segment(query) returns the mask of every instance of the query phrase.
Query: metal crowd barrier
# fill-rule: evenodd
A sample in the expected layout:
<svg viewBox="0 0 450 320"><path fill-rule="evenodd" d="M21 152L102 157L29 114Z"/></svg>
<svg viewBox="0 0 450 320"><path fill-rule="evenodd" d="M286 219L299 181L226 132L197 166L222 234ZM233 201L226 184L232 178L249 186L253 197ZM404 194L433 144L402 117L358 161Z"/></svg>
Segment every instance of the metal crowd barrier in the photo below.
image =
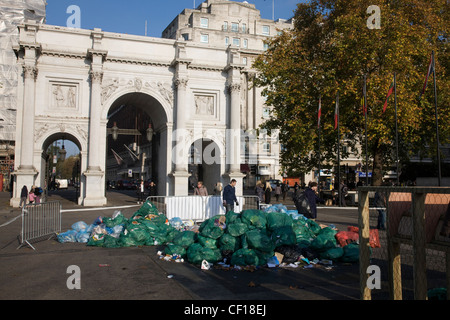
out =
<svg viewBox="0 0 450 320"><path fill-rule="evenodd" d="M226 214L223 204L222 196L149 196L146 200L150 201L157 207L158 211L165 214L168 219L171 219L177 217L183 220L192 220L195 222L203 221L218 214ZM238 213L247 209L260 209L259 201L257 196L238 196L237 198L239 205L234 207L234 211Z"/></svg>
<svg viewBox="0 0 450 320"><path fill-rule="evenodd" d="M49 240L54 235L56 235L61 232L61 204L58 200L57 201L49 202L37 204L31 204L25 205L22 209L22 228L20 236L20 246L16 249L18 249L25 245L30 246L33 250L37 250L32 246L31 242L36 242L45 238L46 236Z"/></svg>

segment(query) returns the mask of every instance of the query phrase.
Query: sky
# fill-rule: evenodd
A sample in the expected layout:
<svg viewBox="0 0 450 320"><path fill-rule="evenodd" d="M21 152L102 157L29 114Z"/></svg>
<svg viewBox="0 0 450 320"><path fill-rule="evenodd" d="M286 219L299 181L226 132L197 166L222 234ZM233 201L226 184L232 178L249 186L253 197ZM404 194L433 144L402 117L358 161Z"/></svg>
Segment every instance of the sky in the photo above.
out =
<svg viewBox="0 0 450 320"><path fill-rule="evenodd" d="M86 29L100 28L105 31L137 35L145 35L145 26L147 20L147 36L154 37L160 37L163 30L170 24L172 20L186 8L193 8L203 2L202 0L164 0L166 1L155 0L47 0L46 17L46 24L62 26L67 26L67 21L73 14L71 10L67 14L67 9L72 5L77 5L80 9L80 28ZM247 0L248 3L255 4L256 9L260 10L262 19L272 19L272 14L275 19L288 19L292 17L297 4L301 0ZM245 2L241 0L235 2Z"/></svg>
<svg viewBox="0 0 450 320"><path fill-rule="evenodd" d="M85 29L101 28L104 31L145 36L147 20L147 36L154 37L161 37L162 31L171 23L174 18L186 8L191 9L201 4L202 0L123 0L47 0L46 15L46 23L50 25L65 26L76 21L72 19L74 12L68 8L73 5L78 6L80 11L79 18L80 28ZM294 11L301 0L247 0L248 3L255 4L256 8L261 11L261 18L266 19L289 19L294 16ZM69 141L65 141L65 145L67 152L67 156L79 154L79 151L75 144ZM243 2L242 0L238 0L235 2Z"/></svg>

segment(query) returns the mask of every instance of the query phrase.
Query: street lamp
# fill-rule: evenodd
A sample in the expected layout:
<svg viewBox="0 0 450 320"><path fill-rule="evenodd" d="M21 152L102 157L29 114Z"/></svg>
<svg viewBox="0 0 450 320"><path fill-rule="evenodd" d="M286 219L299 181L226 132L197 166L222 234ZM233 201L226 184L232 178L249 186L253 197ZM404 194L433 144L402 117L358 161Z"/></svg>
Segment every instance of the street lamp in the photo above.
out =
<svg viewBox="0 0 450 320"><path fill-rule="evenodd" d="M65 161L66 156L66 152L64 144L64 138L62 141L62 148L59 150L60 158L61 161Z"/></svg>

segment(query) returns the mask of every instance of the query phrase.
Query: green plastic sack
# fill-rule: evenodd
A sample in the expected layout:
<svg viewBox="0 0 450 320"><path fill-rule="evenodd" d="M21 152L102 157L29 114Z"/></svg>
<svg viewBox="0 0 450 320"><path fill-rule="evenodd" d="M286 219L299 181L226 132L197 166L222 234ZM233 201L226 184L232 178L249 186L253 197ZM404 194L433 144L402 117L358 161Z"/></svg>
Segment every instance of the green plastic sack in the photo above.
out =
<svg viewBox="0 0 450 320"><path fill-rule="evenodd" d="M311 232L315 235L317 235L321 232L322 228L313 220L309 219L306 222L306 224L309 228Z"/></svg>
<svg viewBox="0 0 450 320"><path fill-rule="evenodd" d="M341 258L341 261L344 262L352 262L350 263L358 262L359 260L359 245L356 243L351 243L343 247L343 254Z"/></svg>
<svg viewBox="0 0 450 320"><path fill-rule="evenodd" d="M258 257L258 264L259 266L266 265L268 260L274 256L274 251L267 252L259 251L260 250L255 250L255 252Z"/></svg>
<svg viewBox="0 0 450 320"><path fill-rule="evenodd" d="M328 227L324 228L323 228L317 236L311 243L310 247L314 250L319 251L317 252L325 251L329 249L334 248L338 245L337 244L335 237L336 231Z"/></svg>
<svg viewBox="0 0 450 320"><path fill-rule="evenodd" d="M293 245L297 243L297 240L296 235L293 230L292 226L286 225L287 226L282 226L277 228L272 231L271 238L275 248L284 245Z"/></svg>
<svg viewBox="0 0 450 320"><path fill-rule="evenodd" d="M118 241L118 239L110 235L107 234L104 236L103 247L108 248L116 248L121 247L121 246Z"/></svg>
<svg viewBox="0 0 450 320"><path fill-rule="evenodd" d="M278 228L287 226L292 227L293 223L293 220L291 216L286 213L282 212L269 212L267 215L267 228L270 230L274 230Z"/></svg>
<svg viewBox="0 0 450 320"><path fill-rule="evenodd" d="M104 217L103 219L103 223L104 223L106 227L110 228L114 228L113 227L121 224L125 224L127 221L127 219L121 214L123 213L118 213L115 218Z"/></svg>
<svg viewBox="0 0 450 320"><path fill-rule="evenodd" d="M241 222L241 215L240 213L236 213L233 211L229 211L225 214L226 220L227 225L233 223L237 222Z"/></svg>
<svg viewBox="0 0 450 320"><path fill-rule="evenodd" d="M223 235L225 227L226 216L222 215L217 215L213 217L204 221L201 225L199 229L199 231L203 236L208 237L213 239L217 239L221 237Z"/></svg>
<svg viewBox="0 0 450 320"><path fill-rule="evenodd" d="M248 228L247 224L240 222L234 222L230 224L227 224L227 233L234 237L238 237L245 233L247 230L248 232Z"/></svg>
<svg viewBox="0 0 450 320"><path fill-rule="evenodd" d="M340 259L343 256L344 252L343 248L341 247L335 247L319 253L319 255L320 259L324 259L331 260L335 261Z"/></svg>
<svg viewBox="0 0 450 320"><path fill-rule="evenodd" d="M187 256L186 255L186 250L184 247L170 243L166 246L164 253L165 251L165 254L172 255L177 254L183 257Z"/></svg>
<svg viewBox="0 0 450 320"><path fill-rule="evenodd" d="M260 264L259 258L255 250L242 248L233 253L231 257L231 265L246 266L250 265L255 266L261 265Z"/></svg>
<svg viewBox="0 0 450 320"><path fill-rule="evenodd" d="M105 237L106 235L102 233L98 233L100 234L95 234L90 237L87 243L87 246L93 246L102 247L104 242Z"/></svg>
<svg viewBox="0 0 450 320"><path fill-rule="evenodd" d="M197 239L197 235L195 232L188 230L187 230L177 234L173 240L173 243L182 247L187 248L194 243Z"/></svg>
<svg viewBox="0 0 450 320"><path fill-rule="evenodd" d="M429 290L428 289L427 294L428 300L447 300L447 289L445 288L434 288Z"/></svg>
<svg viewBox="0 0 450 320"><path fill-rule="evenodd" d="M210 263L214 263L220 260L221 260L222 257L219 249L213 249L205 247L204 247L199 243L193 243L188 247L186 252L187 258L189 262L196 265L200 265L203 260L205 260L209 262Z"/></svg>
<svg viewBox="0 0 450 320"><path fill-rule="evenodd" d="M259 250L264 252L268 252L273 251L275 247L271 239L268 235L266 231L267 230L254 229L246 232L245 234L249 248L251 248Z"/></svg>
<svg viewBox="0 0 450 320"><path fill-rule="evenodd" d="M127 231L130 235L135 241L137 245L144 245L150 237L150 235L148 232L147 228L143 225L139 225L127 228Z"/></svg>
<svg viewBox="0 0 450 320"><path fill-rule="evenodd" d="M255 209L246 209L248 210L243 210L241 214L241 218L242 222L248 225L249 229L255 229L253 228L261 229L265 228L267 223L266 216L266 215L263 211Z"/></svg>
<svg viewBox="0 0 450 320"><path fill-rule="evenodd" d="M213 239L208 237L206 237L200 234L198 234L197 237L197 242L201 244L204 247L215 249L217 248L217 239Z"/></svg>
<svg viewBox="0 0 450 320"><path fill-rule="evenodd" d="M141 216L145 216L149 214L153 214L158 215L159 213L156 207L153 203L147 200L138 210L134 215L134 216L138 215Z"/></svg>
<svg viewBox="0 0 450 320"><path fill-rule="evenodd" d="M227 233L224 233L218 240L218 244L219 248L222 252L234 252L239 249L240 245L240 241L239 237L235 237Z"/></svg>

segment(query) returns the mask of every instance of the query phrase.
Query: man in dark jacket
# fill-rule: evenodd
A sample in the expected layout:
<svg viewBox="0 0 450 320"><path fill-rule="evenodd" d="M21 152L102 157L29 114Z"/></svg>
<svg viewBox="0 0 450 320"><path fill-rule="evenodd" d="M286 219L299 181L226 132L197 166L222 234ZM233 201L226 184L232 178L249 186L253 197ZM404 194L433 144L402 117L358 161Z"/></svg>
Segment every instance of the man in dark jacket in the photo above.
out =
<svg viewBox="0 0 450 320"><path fill-rule="evenodd" d="M230 211L234 211L234 203L236 203L236 205L239 205L235 193L235 186L237 182L235 179L232 179L228 185L224 188L223 195L223 204L226 208L226 212Z"/></svg>
<svg viewBox="0 0 450 320"><path fill-rule="evenodd" d="M324 203L324 200L318 197L316 193L317 193L317 190L318 186L317 182L310 182L308 186L309 187L305 189L305 195L307 198L309 202L310 208L310 216L306 218L314 219L312 220L316 219L317 215L317 205L316 207L317 202Z"/></svg>
<svg viewBox="0 0 450 320"><path fill-rule="evenodd" d="M27 189L26 185L24 185L21 191L21 197L20 195L21 199L19 205L20 209L21 208L25 205L26 205L27 200L28 196L28 189Z"/></svg>

